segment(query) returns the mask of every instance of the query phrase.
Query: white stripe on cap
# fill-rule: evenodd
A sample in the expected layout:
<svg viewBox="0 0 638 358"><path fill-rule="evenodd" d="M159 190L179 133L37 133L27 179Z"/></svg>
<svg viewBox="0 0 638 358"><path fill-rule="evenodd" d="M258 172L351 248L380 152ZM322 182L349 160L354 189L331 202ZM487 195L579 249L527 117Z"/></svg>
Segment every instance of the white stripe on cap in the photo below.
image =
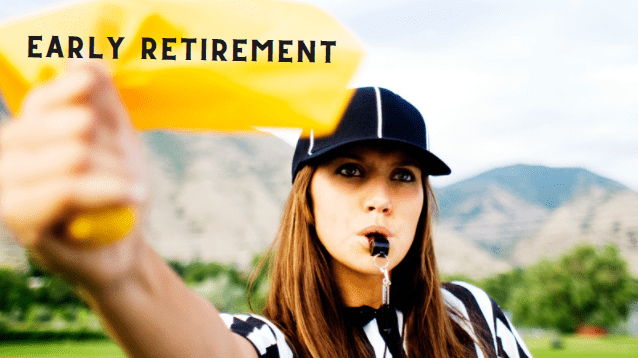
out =
<svg viewBox="0 0 638 358"><path fill-rule="evenodd" d="M311 128L310 135L310 143L308 151L308 155L312 155L312 150L314 146L314 132Z"/></svg>
<svg viewBox="0 0 638 358"><path fill-rule="evenodd" d="M380 91L378 87L374 87L376 95L377 113L378 121L378 125L377 132L378 138L382 138L382 123L383 125L382 111L381 96Z"/></svg>

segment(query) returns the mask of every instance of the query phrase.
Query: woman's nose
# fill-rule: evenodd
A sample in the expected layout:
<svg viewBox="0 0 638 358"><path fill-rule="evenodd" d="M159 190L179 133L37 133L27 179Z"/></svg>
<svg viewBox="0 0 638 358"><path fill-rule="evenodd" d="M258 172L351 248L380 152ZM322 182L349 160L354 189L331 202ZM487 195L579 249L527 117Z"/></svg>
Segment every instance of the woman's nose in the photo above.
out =
<svg viewBox="0 0 638 358"><path fill-rule="evenodd" d="M392 205L390 191L388 185L382 179L371 184L370 192L365 201L364 205L367 212L377 211L384 214L389 214L392 210Z"/></svg>

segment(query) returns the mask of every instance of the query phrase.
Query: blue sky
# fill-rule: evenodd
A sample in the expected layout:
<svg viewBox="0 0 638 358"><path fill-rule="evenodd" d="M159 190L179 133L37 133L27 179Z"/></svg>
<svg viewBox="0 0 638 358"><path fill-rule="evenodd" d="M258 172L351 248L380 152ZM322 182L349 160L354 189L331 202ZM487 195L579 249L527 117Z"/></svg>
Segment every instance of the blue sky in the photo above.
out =
<svg viewBox="0 0 638 358"><path fill-rule="evenodd" d="M448 177L434 179L437 186L449 184L499 166L521 163L555 166L582 167L638 190L638 21L638 1L561 0L520 2L493 0L403 0L385 1L307 0L313 4L331 13L360 38L367 51L367 57L352 86L376 85L388 88L415 104L426 118L432 151L449 164L454 173ZM20 0L0 7L0 20L33 12L62 2L54 0Z"/></svg>

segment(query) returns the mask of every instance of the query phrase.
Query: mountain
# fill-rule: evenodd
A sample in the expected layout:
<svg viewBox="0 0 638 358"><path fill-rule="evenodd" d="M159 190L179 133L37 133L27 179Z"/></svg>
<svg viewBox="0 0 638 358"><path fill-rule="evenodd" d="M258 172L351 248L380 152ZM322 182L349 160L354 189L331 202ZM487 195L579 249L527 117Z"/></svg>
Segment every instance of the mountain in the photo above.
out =
<svg viewBox="0 0 638 358"><path fill-rule="evenodd" d="M435 253L440 272L446 275L461 275L477 279L491 276L511 270L513 266L509 263L503 260L496 258L486 251L482 249L466 239L456 232L447 228L435 225L433 232Z"/></svg>
<svg viewBox="0 0 638 358"><path fill-rule="evenodd" d="M608 195L628 190L624 185L597 175L581 168L555 168L519 164L492 170L454 184L436 190L440 213L441 224L455 231L500 258L509 260L518 243L534 234L554 210L571 201L587 193L593 188L598 188Z"/></svg>
<svg viewBox="0 0 638 358"><path fill-rule="evenodd" d="M535 234L521 241L513 253L512 262L516 265L525 266L544 258L554 258L575 246L581 244L588 244L600 247L609 244L615 244L619 249L621 256L627 261L629 269L634 275L638 277L638 193L628 190L611 192L599 186L594 185L580 196L566 203L552 212L540 226Z"/></svg>
<svg viewBox="0 0 638 358"><path fill-rule="evenodd" d="M638 194L615 182L579 168L553 168L524 165L517 165L489 171L447 187L435 189L441 212L434 230L435 249L441 272L445 274L462 274L472 277L483 277L506 271L515 266L525 266L543 257L560 254L579 242L585 241L600 245L606 242L617 242L633 273L638 276L638 257L633 255L638 245ZM196 258L233 263L245 269L254 255L267 249L275 236L284 201L291 187L289 170L294 148L269 135L221 135L168 132L146 132L143 136L152 182L152 196L145 228L149 241L163 257L188 261ZM0 226L0 266L24 265L24 252Z"/></svg>
<svg viewBox="0 0 638 358"><path fill-rule="evenodd" d="M491 185L504 188L515 196L535 206L540 206L550 211L560 206L565 202L572 199L595 185L613 191L626 190L626 186L614 181L595 174L585 169L579 168L553 168L549 167L519 164L500 168L497 168L440 189L439 205L442 212L450 211L449 209L457 206L458 200L463 201L469 197L481 192L487 187Z"/></svg>
<svg viewBox="0 0 638 358"><path fill-rule="evenodd" d="M197 257L207 260L215 260L235 263L241 267L245 267L253 255L266 249L274 238L284 201L290 189L290 164L294 149L275 138L268 136L230 136L190 135L167 133L145 134L146 141L154 156L156 202L152 206L149 227L149 239L163 256L187 260ZM462 274L474 277L482 277L511 269L511 264L494 257L455 232L442 227L436 237L436 244L438 259L442 272L449 274Z"/></svg>
<svg viewBox="0 0 638 358"><path fill-rule="evenodd" d="M269 247L275 237L282 208L291 186L290 165L294 149L271 135L218 135L206 133L147 132L142 134L151 178L151 200L145 230L148 240L162 257L187 261L197 258L237 264L241 268L247 268L255 254L261 253ZM0 228L0 266L18 266L24 263L24 251Z"/></svg>
<svg viewBox="0 0 638 358"><path fill-rule="evenodd" d="M151 206L148 234L149 239L162 256L187 261L196 258L234 263L243 268L247 267L254 255L267 249L275 236L283 204L291 187L291 177L289 165L292 159L292 148L278 139L268 135L226 135L158 133L145 134L145 138L153 158L153 183L154 201Z"/></svg>

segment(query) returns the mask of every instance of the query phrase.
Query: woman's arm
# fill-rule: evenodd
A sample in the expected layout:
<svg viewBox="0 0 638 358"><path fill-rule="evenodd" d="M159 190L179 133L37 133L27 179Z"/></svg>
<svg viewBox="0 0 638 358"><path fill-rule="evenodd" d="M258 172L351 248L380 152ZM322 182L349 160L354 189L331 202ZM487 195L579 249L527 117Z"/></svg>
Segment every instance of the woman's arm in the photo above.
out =
<svg viewBox="0 0 638 358"><path fill-rule="evenodd" d="M138 258L139 262L129 277L111 287L105 287L97 291L86 292L91 306L105 318L105 322L112 335L131 357L257 357L255 350L247 340L231 332L222 321L217 310L209 302L186 287L181 280L149 246L144 244Z"/></svg>
<svg viewBox="0 0 638 358"><path fill-rule="evenodd" d="M114 205L124 205L135 208L140 222L144 221L147 199L144 188L148 187L147 173L140 140L107 70L99 63L87 61L74 64L60 77L31 92L24 101L20 115L0 127L0 216L17 240L44 266L64 276L75 284L95 311L99 312L111 334L132 357L257 357L255 350L247 340L230 332L213 306L189 290L147 243L140 228L136 227L130 235L110 245L91 249L79 247L65 232L64 225L74 213Z"/></svg>

